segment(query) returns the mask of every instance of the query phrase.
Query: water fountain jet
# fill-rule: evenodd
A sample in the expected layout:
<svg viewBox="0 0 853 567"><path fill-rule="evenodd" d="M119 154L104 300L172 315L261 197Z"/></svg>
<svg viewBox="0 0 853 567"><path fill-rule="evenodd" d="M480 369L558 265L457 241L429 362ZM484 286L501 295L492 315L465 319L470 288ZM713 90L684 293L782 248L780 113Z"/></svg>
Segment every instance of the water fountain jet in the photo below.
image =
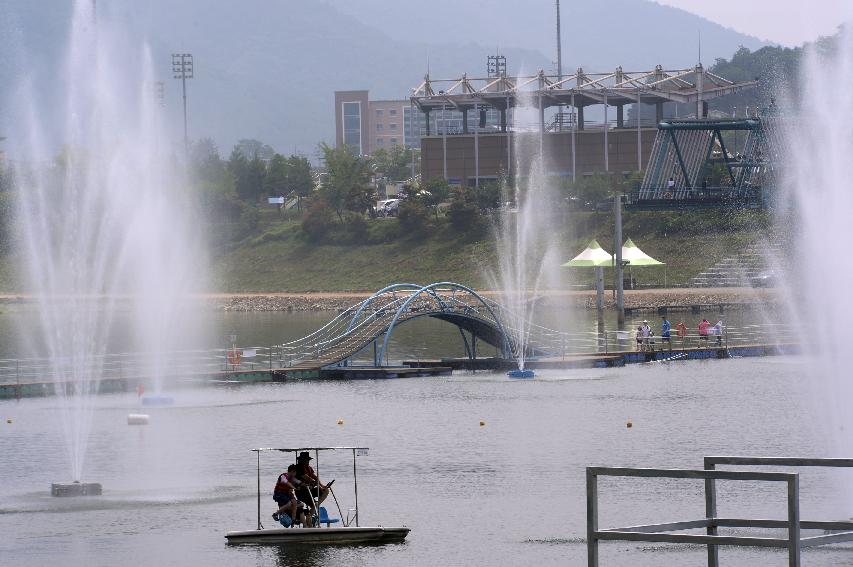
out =
<svg viewBox="0 0 853 567"><path fill-rule="evenodd" d="M519 367L507 373L510 378L533 378L536 374L526 366L529 353L529 341L535 306L539 298L540 285L549 268L559 266L555 260L555 247L552 217L554 212L554 201L546 172L546 160L543 154L543 133L538 131L523 132L519 125L532 122L539 123L541 118L535 100L518 95L525 104L515 107L513 119L516 128L512 136L514 153L514 183L506 182L504 189L504 205L494 229L499 271L488 274L492 288L500 291L499 301L502 307L505 328L511 336L512 350Z"/></svg>
<svg viewBox="0 0 853 567"><path fill-rule="evenodd" d="M198 319L185 309L190 291L199 290L202 273L200 242L192 216L193 204L184 167L176 162L162 110L150 91L157 78L149 50L138 45L107 18L99 17L94 26L94 2L75 0L62 81L51 81L51 87L23 86L12 102L11 138L18 144L8 152L22 165L15 179L21 197L19 215L30 291L36 300L40 321L37 356L47 356L51 362L45 373L54 380L72 483L53 483L50 493L60 496L100 494L101 484L81 481L93 422L95 399L102 379L122 371L103 366L109 347L116 347L116 313L129 310L130 344L120 347L152 353L147 375L152 378L159 403L163 403L164 352L174 348L181 338L197 334ZM48 104L35 95L57 90L56 83L64 104ZM58 158L52 158L59 143L64 148Z"/></svg>
<svg viewBox="0 0 853 567"><path fill-rule="evenodd" d="M784 279L789 320L800 322L798 339L810 356L808 376L804 376L805 397L814 403L814 420L831 445L828 449L837 455L850 455L853 451L853 415L849 408L851 387L848 338L853 309L849 296L849 270L845 261L850 255L850 214L853 209L853 194L850 181L850 157L853 153L853 134L844 118L853 114L853 97L848 87L853 81L853 34L848 26L824 45L816 44L805 49L801 66L799 101L783 101L788 107L797 109L796 113L784 112L786 164L782 177L781 196L777 201L777 231L792 236L791 269ZM845 517L853 510L853 485L847 476L845 490L840 491Z"/></svg>

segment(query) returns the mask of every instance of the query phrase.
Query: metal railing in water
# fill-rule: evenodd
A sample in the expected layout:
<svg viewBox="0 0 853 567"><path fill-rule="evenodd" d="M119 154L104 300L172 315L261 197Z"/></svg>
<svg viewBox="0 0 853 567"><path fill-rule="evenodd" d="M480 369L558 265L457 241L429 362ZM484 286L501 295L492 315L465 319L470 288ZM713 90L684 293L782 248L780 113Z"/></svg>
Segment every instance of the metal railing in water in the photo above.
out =
<svg viewBox="0 0 853 567"><path fill-rule="evenodd" d="M853 459L726 456L709 456L704 459L704 469L665 469L622 467L586 467L587 518L587 566L599 567L599 542L607 541L645 542L702 545L707 546L707 567L719 567L719 546L775 547L787 549L789 567L800 567L802 548L853 541L853 520L802 520L800 513L799 473L780 471L768 472L717 470L718 465L757 467L794 467L853 468ZM599 492L598 481L600 477L613 477L651 479L691 479L704 481L705 515L699 519L602 529L599 525ZM783 519L723 517L718 516L717 480L785 483L787 516ZM719 534L717 528L784 530L783 535L777 532L763 535L742 535L738 532ZM818 530L819 535L803 536L802 530ZM705 534L689 533L697 529L705 529Z"/></svg>

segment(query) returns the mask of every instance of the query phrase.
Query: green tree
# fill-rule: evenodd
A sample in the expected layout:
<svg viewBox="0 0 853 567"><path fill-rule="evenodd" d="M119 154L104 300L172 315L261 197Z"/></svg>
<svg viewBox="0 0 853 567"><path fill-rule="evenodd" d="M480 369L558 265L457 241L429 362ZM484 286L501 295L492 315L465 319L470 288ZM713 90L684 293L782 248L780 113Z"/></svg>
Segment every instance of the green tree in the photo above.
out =
<svg viewBox="0 0 853 567"><path fill-rule="evenodd" d="M237 142L235 147L239 149L241 153L249 159L257 157L263 161L268 161L272 159L276 152L272 147L258 140L252 139L242 139Z"/></svg>
<svg viewBox="0 0 853 567"><path fill-rule="evenodd" d="M478 186L473 187L469 189L473 194L474 203L480 211L485 211L495 209L501 207L502 192L500 183L497 181L481 181Z"/></svg>
<svg viewBox="0 0 853 567"><path fill-rule="evenodd" d="M205 217L212 223L235 222L241 215L244 208L235 191L235 181L226 163L221 160L216 144L211 139L203 139L194 144L190 156L190 178L198 197L201 210Z"/></svg>
<svg viewBox="0 0 853 567"><path fill-rule="evenodd" d="M251 189L249 177L249 161L239 148L235 146L230 155L227 166L228 170L235 180L235 189L238 196L242 199L248 199L251 195Z"/></svg>
<svg viewBox="0 0 853 567"><path fill-rule="evenodd" d="M343 211L362 213L372 206L375 196L374 191L369 183L371 172L370 161L359 156L353 155L347 148L333 148L324 143L319 146L323 153L326 170L326 178L320 191L322 198L337 215L339 220L343 223Z"/></svg>
<svg viewBox="0 0 853 567"><path fill-rule="evenodd" d="M276 152L269 163L263 184L264 192L269 196L285 196L289 194L291 190L289 181L290 173L290 165L289 160Z"/></svg>
<svg viewBox="0 0 853 567"><path fill-rule="evenodd" d="M264 193L264 183L267 170L265 164L257 155L249 161L248 168L248 186L250 199L256 202Z"/></svg>
<svg viewBox="0 0 853 567"><path fill-rule="evenodd" d="M311 198L301 219L301 228L303 232L309 240L317 242L322 240L329 231L333 222L331 219L331 211L329 206L325 200L320 198Z"/></svg>
<svg viewBox="0 0 853 567"><path fill-rule="evenodd" d="M311 195L315 188L315 184L310 163L306 157L293 155L288 160L289 165L288 176L288 185L290 190L296 192L298 199L297 205L301 211L301 203L303 199Z"/></svg>
<svg viewBox="0 0 853 567"><path fill-rule="evenodd" d="M447 200L450 195L450 186L444 178L436 177L428 180L423 190L418 194L425 205L433 209L434 214L438 219L438 211L439 205Z"/></svg>
<svg viewBox="0 0 853 567"><path fill-rule="evenodd" d="M12 243L14 232L13 221L14 223L14 213L16 206L16 201L18 194L14 189L13 176L12 171L4 168L2 162L0 162L0 250L7 251L12 247Z"/></svg>
<svg viewBox="0 0 853 567"><path fill-rule="evenodd" d="M569 197L584 207L589 208L594 207L596 203L610 197L611 191L611 185L609 176L602 174L579 177L575 182L567 181L564 186Z"/></svg>
<svg viewBox="0 0 853 567"><path fill-rule="evenodd" d="M376 168L377 173L393 181L398 181L411 178L411 166L414 153L415 164L416 168L415 172L416 176L420 171L420 153L401 145L395 145L389 150L381 148L373 152L372 158Z"/></svg>

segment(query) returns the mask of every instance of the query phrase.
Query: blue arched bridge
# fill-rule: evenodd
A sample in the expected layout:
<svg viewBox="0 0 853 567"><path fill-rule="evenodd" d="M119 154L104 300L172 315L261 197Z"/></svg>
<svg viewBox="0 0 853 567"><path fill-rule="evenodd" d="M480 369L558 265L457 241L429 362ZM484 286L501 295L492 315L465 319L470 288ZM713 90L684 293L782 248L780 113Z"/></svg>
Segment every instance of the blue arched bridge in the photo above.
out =
<svg viewBox="0 0 853 567"><path fill-rule="evenodd" d="M564 340L563 333L535 325L529 325L524 329L514 328L509 322L515 320L500 304L481 295L472 289L454 282L440 282L427 285L400 283L390 285L344 311L323 327L300 339L279 345L280 355L289 369L314 369L343 364L361 351L373 345L374 366L378 367L389 364L389 340L394 330L402 324L424 317L439 319L455 325L459 330L469 357L476 357L476 341L480 340L496 348L502 358L517 358L524 347L526 357L547 355L559 351L554 346Z"/></svg>

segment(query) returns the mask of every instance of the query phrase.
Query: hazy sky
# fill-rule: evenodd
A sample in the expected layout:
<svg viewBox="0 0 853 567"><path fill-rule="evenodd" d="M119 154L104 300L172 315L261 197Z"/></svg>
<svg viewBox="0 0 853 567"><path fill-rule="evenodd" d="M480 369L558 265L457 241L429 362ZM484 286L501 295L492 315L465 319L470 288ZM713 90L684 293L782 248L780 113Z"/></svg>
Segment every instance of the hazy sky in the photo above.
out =
<svg viewBox="0 0 853 567"><path fill-rule="evenodd" d="M853 0L656 0L661 4L671 5L694 13L735 30L789 46L799 45L820 35L828 35L834 33L838 25L843 21L853 19Z"/></svg>

